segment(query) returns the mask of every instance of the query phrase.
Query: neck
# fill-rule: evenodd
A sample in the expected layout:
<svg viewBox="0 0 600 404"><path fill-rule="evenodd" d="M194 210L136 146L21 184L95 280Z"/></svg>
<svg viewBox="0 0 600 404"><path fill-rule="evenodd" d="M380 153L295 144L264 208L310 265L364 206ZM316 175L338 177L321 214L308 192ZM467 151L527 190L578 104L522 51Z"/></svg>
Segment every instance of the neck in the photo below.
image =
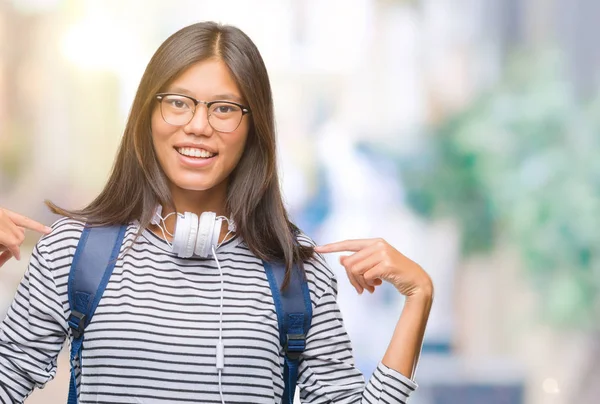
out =
<svg viewBox="0 0 600 404"><path fill-rule="evenodd" d="M196 214L199 219L203 212L215 212L217 216L223 216L229 218L229 215L226 209L226 186L219 186L207 191L193 191L185 190L173 186L171 189L171 195L175 209L174 210L168 206L163 205L161 216L164 218L171 213L175 212L179 213L190 212ZM170 215L164 222L167 229L174 234L176 223L176 215ZM228 223L223 221L221 227L219 243L225 241L225 237L232 238L233 233L227 236L228 230ZM154 233L162 237L162 232L158 227L153 225L151 229ZM170 242L173 238L166 234Z"/></svg>
<svg viewBox="0 0 600 404"><path fill-rule="evenodd" d="M219 216L228 216L226 205L226 200L227 196L226 189L226 184L222 183L209 190L203 191L195 191L185 190L172 185L171 190L171 196L175 210L178 213L188 212L196 213L199 217L202 212L210 211L214 212ZM172 212L173 210L167 206L163 206L163 216Z"/></svg>

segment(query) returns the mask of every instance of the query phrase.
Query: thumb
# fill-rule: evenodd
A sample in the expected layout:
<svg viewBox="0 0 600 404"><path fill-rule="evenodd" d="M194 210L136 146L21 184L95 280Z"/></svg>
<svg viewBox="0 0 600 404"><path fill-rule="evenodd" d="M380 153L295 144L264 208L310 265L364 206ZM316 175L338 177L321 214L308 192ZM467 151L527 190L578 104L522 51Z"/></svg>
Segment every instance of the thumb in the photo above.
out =
<svg viewBox="0 0 600 404"><path fill-rule="evenodd" d="M340 255L339 257L339 261L341 265L344 265L344 261L348 258L349 258L349 255Z"/></svg>
<svg viewBox="0 0 600 404"><path fill-rule="evenodd" d="M0 267L1 267L13 256L11 252L7 250L0 253Z"/></svg>

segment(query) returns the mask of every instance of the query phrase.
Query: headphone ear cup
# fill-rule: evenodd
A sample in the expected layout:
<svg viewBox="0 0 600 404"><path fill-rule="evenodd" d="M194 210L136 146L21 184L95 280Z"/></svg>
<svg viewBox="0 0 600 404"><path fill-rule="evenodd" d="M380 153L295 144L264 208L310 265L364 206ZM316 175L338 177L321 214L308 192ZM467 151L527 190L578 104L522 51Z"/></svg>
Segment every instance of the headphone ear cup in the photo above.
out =
<svg viewBox="0 0 600 404"><path fill-rule="evenodd" d="M213 228L212 233L212 240L211 245L217 246L219 243L219 237L221 232L221 228L223 220L222 218L216 218Z"/></svg>
<svg viewBox="0 0 600 404"><path fill-rule="evenodd" d="M176 218L176 222L175 229L173 237L172 246L172 251L180 257L185 247L186 240L189 234L189 221L185 221L181 215L177 213Z"/></svg>
<svg viewBox="0 0 600 404"><path fill-rule="evenodd" d="M216 213L212 212L203 212L200 217L199 221L198 236L196 241L195 250L195 254L205 258L209 256L211 251L212 244L213 238L213 232L215 225Z"/></svg>
<svg viewBox="0 0 600 404"><path fill-rule="evenodd" d="M179 257L186 258L191 257L193 254L198 232L198 217L196 214L189 212L185 212L183 216L177 215L177 221L172 246L173 244L173 250Z"/></svg>
<svg viewBox="0 0 600 404"><path fill-rule="evenodd" d="M199 220L197 215L193 213L189 213L190 215L190 231L186 246L185 253L185 258L190 257L194 254L194 250L196 242L199 229Z"/></svg>

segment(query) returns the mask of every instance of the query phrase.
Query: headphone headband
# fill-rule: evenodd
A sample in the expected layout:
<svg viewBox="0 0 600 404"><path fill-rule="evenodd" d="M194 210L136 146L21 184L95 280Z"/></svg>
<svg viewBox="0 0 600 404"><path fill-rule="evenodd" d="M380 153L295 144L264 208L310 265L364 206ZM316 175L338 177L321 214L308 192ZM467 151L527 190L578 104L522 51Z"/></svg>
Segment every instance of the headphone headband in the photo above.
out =
<svg viewBox="0 0 600 404"><path fill-rule="evenodd" d="M210 256L213 248L218 246L223 219L228 222L228 232L235 232L235 222L222 216L217 216L215 212L206 211L199 216L191 212L177 213L177 219L171 247L174 253L183 258L188 258L194 255L206 258ZM162 206L158 205L155 210L151 223L160 227L163 232L167 231L164 227L164 218L161 216L162 212Z"/></svg>

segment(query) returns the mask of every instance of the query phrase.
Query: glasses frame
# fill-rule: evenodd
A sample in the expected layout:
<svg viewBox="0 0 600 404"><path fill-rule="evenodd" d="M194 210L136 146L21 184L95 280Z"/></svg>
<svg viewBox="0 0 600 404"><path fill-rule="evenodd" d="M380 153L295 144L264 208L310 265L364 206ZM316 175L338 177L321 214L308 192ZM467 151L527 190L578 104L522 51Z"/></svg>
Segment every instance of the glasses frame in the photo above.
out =
<svg viewBox="0 0 600 404"><path fill-rule="evenodd" d="M215 131L223 133L230 133L236 131L243 119L244 115L248 114L252 112L247 106L233 101L225 100L204 101L196 99L188 95L176 93L158 93L155 97L159 104L162 120L168 124L175 126L184 126L190 123L195 115L195 113L199 104L204 104L209 112L212 105L222 103L234 105L241 109L242 113L240 120L235 128L229 131L222 131L214 128L209 118L212 115L208 114L207 119L208 123ZM188 122L180 125L174 125L166 120L162 108L162 101L167 96L175 96L187 98L194 103L194 108L191 116Z"/></svg>

